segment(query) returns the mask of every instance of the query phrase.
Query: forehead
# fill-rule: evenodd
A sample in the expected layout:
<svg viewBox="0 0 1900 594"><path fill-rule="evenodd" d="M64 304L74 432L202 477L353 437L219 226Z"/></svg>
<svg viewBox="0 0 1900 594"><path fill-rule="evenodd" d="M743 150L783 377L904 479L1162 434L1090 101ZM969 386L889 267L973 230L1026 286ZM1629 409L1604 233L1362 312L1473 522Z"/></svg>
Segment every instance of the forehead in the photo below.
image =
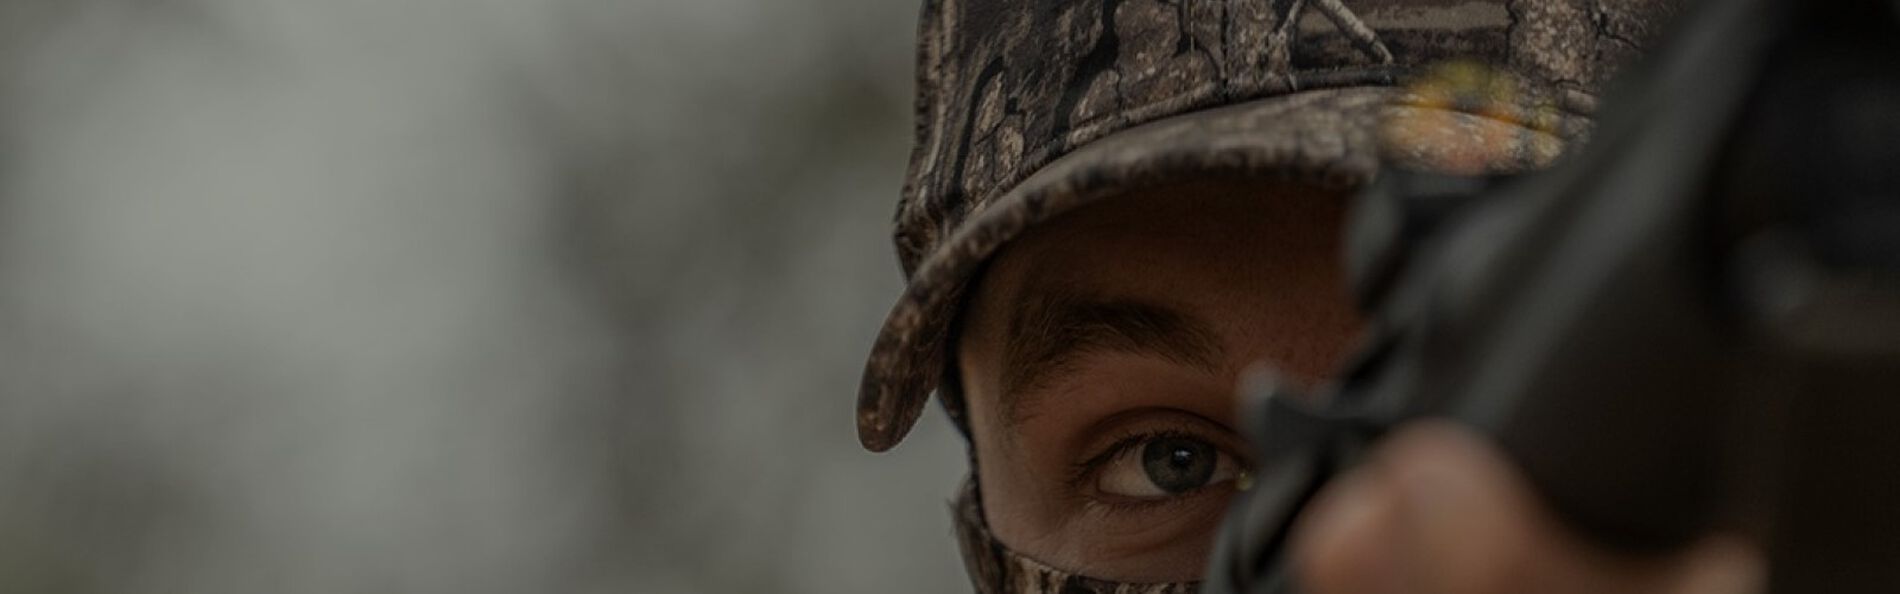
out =
<svg viewBox="0 0 1900 594"><path fill-rule="evenodd" d="M1285 281L1290 273L1307 271L1333 258L1347 201L1346 196L1296 183L1242 179L1206 179L1135 190L1066 215L1030 232L1003 250L993 262L979 293L1008 298L1048 287L1111 289L1175 301L1188 289L1241 288L1266 282Z"/></svg>
<svg viewBox="0 0 1900 594"><path fill-rule="evenodd" d="M1066 215L1019 239L997 256L978 284L965 318L960 350L1002 347L1025 329L1011 326L1035 303L1046 303L1052 295L1111 303L1149 305L1179 313L1188 321L1213 329L1220 351L1231 353L1237 361L1276 354L1269 351L1313 333L1299 329L1313 319L1333 320L1351 313L1336 259L1346 197L1297 184L1241 179L1218 179L1187 182L1136 191Z"/></svg>

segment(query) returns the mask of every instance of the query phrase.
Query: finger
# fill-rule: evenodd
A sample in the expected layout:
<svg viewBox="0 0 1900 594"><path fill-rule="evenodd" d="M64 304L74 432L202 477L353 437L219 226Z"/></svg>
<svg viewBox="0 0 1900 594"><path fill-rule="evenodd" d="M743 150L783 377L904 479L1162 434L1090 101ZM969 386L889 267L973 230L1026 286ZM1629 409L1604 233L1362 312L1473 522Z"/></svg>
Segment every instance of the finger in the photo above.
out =
<svg viewBox="0 0 1900 594"><path fill-rule="evenodd" d="M1337 480L1318 496L1296 529L1294 540L1294 562L1305 591L1316 594L1403 592L1409 580L1398 560L1403 553L1393 536L1398 520L1396 495L1383 473L1364 468L1353 471Z"/></svg>
<svg viewBox="0 0 1900 594"><path fill-rule="evenodd" d="M1476 593L1500 591L1524 580L1520 575L1538 554L1537 530L1523 518L1531 504L1523 502L1511 483L1510 470L1461 430L1437 424L1419 424L1396 433L1366 464L1325 490L1295 529L1295 561L1306 589L1319 593Z"/></svg>
<svg viewBox="0 0 1900 594"><path fill-rule="evenodd" d="M1759 594L1767 591L1767 565L1759 548L1739 539L1715 537L1702 542L1683 557L1667 591L1673 594Z"/></svg>
<svg viewBox="0 0 1900 594"><path fill-rule="evenodd" d="M1380 466L1397 477L1393 481L1400 493L1396 508L1409 557L1419 563L1414 576L1433 592L1486 593L1565 593L1748 594L1760 590L1764 565L1753 548L1738 540L1713 538L1675 554L1636 556L1608 550L1579 538L1545 504L1533 487L1503 453L1477 434L1450 423L1426 422L1398 434L1386 451Z"/></svg>
<svg viewBox="0 0 1900 594"><path fill-rule="evenodd" d="M1759 588L1761 563L1739 544L1701 546L1676 557L1635 559L1599 550L1573 537L1543 506L1531 488L1502 455L1474 434L1447 423L1421 423L1397 432L1366 465L1322 493L1295 533L1295 561L1306 589L1320 594L1386 592L1483 594L1493 592L1649 592L1679 594L1745 594Z"/></svg>
<svg viewBox="0 0 1900 594"><path fill-rule="evenodd" d="M1396 534L1391 537L1400 542L1418 592L1463 593L1519 592L1533 580L1532 572L1547 571L1542 560L1555 556L1546 537L1550 530L1536 519L1538 509L1508 463L1472 433L1446 422L1417 423L1395 434L1378 458L1378 468L1389 475L1398 495Z"/></svg>

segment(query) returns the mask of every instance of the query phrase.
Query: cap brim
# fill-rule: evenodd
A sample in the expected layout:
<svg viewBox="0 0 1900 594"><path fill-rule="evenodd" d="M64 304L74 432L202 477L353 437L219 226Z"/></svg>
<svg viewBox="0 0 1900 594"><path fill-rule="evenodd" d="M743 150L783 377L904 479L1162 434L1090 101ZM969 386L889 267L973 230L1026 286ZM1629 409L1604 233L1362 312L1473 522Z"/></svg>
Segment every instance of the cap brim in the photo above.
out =
<svg viewBox="0 0 1900 594"><path fill-rule="evenodd" d="M966 221L918 269L879 333L864 374L858 404L858 437L866 449L883 452L895 446L913 427L945 372L946 341L965 288L986 260L1030 227L1103 198L1189 176L1240 175L1301 182L1347 193L1372 179L1383 161L1412 167L1446 169L1520 170L1546 164L1560 152L1564 143L1550 125L1530 125L1492 114L1478 114L1406 100L1403 91L1389 87L1359 87L1310 91L1173 116L1106 136L1051 162Z"/></svg>

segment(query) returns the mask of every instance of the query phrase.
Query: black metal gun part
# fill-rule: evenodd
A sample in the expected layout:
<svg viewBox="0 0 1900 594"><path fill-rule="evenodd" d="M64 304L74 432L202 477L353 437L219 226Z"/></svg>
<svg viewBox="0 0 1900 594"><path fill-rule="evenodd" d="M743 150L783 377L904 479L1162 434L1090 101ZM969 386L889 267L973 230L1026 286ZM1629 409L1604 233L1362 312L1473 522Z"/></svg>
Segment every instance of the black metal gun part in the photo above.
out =
<svg viewBox="0 0 1900 594"><path fill-rule="evenodd" d="M1637 554L1674 550L1714 531L1743 535L1765 546L1772 592L1862 592L1900 589L1900 322L1900 3L1870 0L1727 0L1698 3L1663 52L1630 71L1588 147L1549 171L1508 179L1468 179L1390 170L1360 197L1349 233L1351 275L1374 328L1361 353L1319 397L1296 397L1270 380L1252 392L1243 420L1263 465L1252 489L1235 500L1202 589L1211 594L1297 592L1286 549L1292 521L1328 478L1353 464L1393 425L1424 417L1452 418L1494 438L1570 527L1605 547Z"/></svg>

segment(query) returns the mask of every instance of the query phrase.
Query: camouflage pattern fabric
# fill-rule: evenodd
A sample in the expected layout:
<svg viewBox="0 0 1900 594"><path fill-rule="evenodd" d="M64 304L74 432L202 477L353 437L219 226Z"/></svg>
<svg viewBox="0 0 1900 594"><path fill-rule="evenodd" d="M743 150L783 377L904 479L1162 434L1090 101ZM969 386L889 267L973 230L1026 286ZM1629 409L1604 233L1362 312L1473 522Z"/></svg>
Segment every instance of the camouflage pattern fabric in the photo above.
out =
<svg viewBox="0 0 1900 594"><path fill-rule="evenodd" d="M1056 569L1011 551L992 536L986 528L976 485L973 479L966 483L953 509L959 543L967 570L978 594L1188 594L1198 590L1198 583L1172 583L1138 584L1111 582L1073 574Z"/></svg>
<svg viewBox="0 0 1900 594"><path fill-rule="evenodd" d="M910 286L888 317L867 364L859 396L859 439L868 450L884 451L902 440L943 378L947 335L966 283L985 259L1026 227L1099 198L1176 176L1225 174L1291 176L1347 190L1367 180L1383 162L1408 161L1414 166L1471 166L1504 171L1543 164L1587 129L1598 91L1618 66L1656 36L1678 7L1673 0L928 0L920 26L916 141L896 218L896 246ZM1440 101L1401 89L1447 61L1483 65L1512 89L1511 96L1478 105L1459 100ZM1416 141L1382 149L1376 133L1396 107L1401 130ZM962 425L955 393L945 391L947 410ZM1180 123L1212 117L1225 122Z"/></svg>

